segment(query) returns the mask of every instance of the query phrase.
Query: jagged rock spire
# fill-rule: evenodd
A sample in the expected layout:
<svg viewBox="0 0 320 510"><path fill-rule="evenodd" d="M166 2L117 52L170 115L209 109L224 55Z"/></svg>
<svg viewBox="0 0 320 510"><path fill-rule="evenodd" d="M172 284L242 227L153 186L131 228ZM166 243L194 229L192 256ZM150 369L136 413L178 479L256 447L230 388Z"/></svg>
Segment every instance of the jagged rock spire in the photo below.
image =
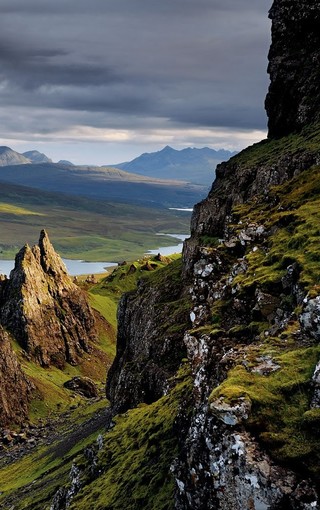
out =
<svg viewBox="0 0 320 510"><path fill-rule="evenodd" d="M268 71L270 75L271 82L265 105L269 120L269 138L278 138L300 130L308 124L320 120L320 0L314 0L275 0L268 16L272 21L272 42L269 54L269 62Z"/></svg>
<svg viewBox="0 0 320 510"><path fill-rule="evenodd" d="M15 267L11 272L10 277L2 286L0 316L1 322L15 337L28 354L40 364L46 366L53 364L61 368L65 362L77 364L85 351L89 350L90 340L94 340L96 335L94 317L84 294L71 280L61 259L52 246L46 232L42 230L40 237L39 244L31 248L26 244L16 256Z"/></svg>

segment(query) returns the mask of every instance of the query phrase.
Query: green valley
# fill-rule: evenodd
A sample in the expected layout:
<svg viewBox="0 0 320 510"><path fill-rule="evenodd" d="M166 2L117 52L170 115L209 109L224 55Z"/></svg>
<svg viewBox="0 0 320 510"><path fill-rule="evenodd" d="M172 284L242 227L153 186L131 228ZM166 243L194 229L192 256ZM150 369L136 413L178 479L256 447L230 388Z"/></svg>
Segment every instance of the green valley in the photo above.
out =
<svg viewBox="0 0 320 510"><path fill-rule="evenodd" d="M57 251L66 258L81 259L92 261L111 261L117 262L126 259L132 260L139 257L149 249L156 249L159 245L159 232L168 233L189 233L190 213L173 211L158 207L145 207L132 203L128 204L105 199L97 199L43 191L14 184L2 183L0 190L0 258L12 258L24 243L33 244L42 228L46 228ZM173 245L172 238L161 236L161 245Z"/></svg>

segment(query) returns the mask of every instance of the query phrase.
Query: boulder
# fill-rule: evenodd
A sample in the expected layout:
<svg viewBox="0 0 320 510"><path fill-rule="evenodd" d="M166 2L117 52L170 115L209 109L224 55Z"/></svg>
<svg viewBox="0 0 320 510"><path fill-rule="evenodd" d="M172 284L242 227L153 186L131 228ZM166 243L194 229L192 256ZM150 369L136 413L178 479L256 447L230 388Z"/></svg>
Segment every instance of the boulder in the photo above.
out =
<svg viewBox="0 0 320 510"><path fill-rule="evenodd" d="M94 398L98 397L98 390L96 385L90 378L77 376L68 381L64 382L64 387L77 393L87 398Z"/></svg>

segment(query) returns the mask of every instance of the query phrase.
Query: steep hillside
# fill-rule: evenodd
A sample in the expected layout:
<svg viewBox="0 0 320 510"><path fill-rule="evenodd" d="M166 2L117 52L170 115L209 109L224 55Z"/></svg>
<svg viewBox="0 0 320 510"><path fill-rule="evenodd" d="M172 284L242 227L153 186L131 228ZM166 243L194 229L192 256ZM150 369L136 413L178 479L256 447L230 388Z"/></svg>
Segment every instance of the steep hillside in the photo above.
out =
<svg viewBox="0 0 320 510"><path fill-rule="evenodd" d="M162 150L152 153L145 153L129 162L113 165L119 168L137 174L164 179L176 179L209 186L213 181L215 177L215 169L218 164L234 155L236 153L225 150L218 150L210 149L206 147L201 149L193 148L187 148L179 151L174 149L169 146L165 146Z"/></svg>
<svg viewBox="0 0 320 510"><path fill-rule="evenodd" d="M1 394L0 423L0 464L5 452L4 446L31 447L44 432L37 431L39 418L56 417L57 411L64 412L73 404L81 404L84 396L95 397L99 396L98 388L104 380L106 370L114 356L114 342L115 328L98 312L94 312L89 306L85 292L75 285L67 274L60 257L55 253L46 233L42 231L38 245L31 248L27 245L18 253L14 270L10 273L10 279L2 277L0 283L0 368ZM22 427L20 434L11 431L18 426Z"/></svg>

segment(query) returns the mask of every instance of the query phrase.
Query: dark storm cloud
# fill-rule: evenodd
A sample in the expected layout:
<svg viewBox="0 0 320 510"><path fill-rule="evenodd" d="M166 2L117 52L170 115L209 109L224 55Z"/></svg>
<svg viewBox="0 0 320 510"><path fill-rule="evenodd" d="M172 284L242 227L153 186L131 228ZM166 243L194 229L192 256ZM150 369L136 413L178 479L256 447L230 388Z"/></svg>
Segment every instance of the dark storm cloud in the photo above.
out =
<svg viewBox="0 0 320 510"><path fill-rule="evenodd" d="M10 117L10 109L29 108L31 129L33 111L40 108L80 112L91 112L90 121L92 126L110 125L111 120L116 126L117 113L123 126L127 122L132 127L139 124L139 119L154 118L165 118L182 125L255 129L263 129L266 124L263 103L267 86L266 57L269 42L267 12L271 2L265 0L151 0L54 0L2 0L0 7L1 24L0 49L0 101ZM61 124L68 117L61 113ZM47 122L43 119L42 130ZM82 119L77 115L79 125Z"/></svg>

